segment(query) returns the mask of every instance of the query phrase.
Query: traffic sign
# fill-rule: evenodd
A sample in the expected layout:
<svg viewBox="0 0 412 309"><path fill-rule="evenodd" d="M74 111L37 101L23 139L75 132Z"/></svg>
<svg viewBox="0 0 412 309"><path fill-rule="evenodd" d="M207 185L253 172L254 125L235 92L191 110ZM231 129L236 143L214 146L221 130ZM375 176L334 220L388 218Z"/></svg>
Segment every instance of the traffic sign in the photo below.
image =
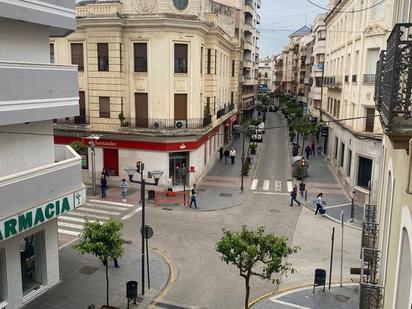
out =
<svg viewBox="0 0 412 309"><path fill-rule="evenodd" d="M147 239L153 238L152 237L154 233L152 227L151 227L148 225L143 226L145 227L145 230L144 237ZM142 229L141 227L140 232L142 235Z"/></svg>

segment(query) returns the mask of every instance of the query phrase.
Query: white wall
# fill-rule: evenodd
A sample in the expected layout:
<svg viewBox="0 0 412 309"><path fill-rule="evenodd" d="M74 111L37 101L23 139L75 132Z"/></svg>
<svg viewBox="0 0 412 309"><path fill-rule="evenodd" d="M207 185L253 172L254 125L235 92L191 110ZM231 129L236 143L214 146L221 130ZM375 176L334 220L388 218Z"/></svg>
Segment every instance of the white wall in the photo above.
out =
<svg viewBox="0 0 412 309"><path fill-rule="evenodd" d="M52 121L35 122L26 124L11 125L5 126L0 126L0 132L9 132L11 133L0 133L0 177L49 164L54 162L54 151L53 132Z"/></svg>

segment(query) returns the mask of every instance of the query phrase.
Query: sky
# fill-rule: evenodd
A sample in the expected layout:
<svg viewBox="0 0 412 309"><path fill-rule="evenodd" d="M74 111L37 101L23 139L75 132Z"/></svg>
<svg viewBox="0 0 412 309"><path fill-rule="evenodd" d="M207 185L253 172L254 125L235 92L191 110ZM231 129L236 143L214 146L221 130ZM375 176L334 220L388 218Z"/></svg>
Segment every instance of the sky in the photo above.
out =
<svg viewBox="0 0 412 309"><path fill-rule="evenodd" d="M261 23L258 28L261 34L258 43L261 58L280 53L282 49L288 42L288 36L296 30L305 25L311 26L316 16L325 11L314 6L305 0L261 0L261 9L258 11L261 18ZM327 7L328 0L315 0L315 2L321 6Z"/></svg>

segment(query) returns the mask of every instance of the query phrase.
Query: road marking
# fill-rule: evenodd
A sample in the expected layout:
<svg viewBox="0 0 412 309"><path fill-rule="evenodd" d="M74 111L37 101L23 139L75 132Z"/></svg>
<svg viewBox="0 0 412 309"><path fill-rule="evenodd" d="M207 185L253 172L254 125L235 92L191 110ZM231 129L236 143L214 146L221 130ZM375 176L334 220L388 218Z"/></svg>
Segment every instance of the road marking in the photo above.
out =
<svg viewBox="0 0 412 309"><path fill-rule="evenodd" d="M252 193L256 194L271 195L289 196L290 195L289 193L275 192L267 192L255 191Z"/></svg>
<svg viewBox="0 0 412 309"><path fill-rule="evenodd" d="M337 208L351 205L351 203L348 203L344 204L329 206L323 206L323 208L328 209L333 208Z"/></svg>
<svg viewBox="0 0 412 309"><path fill-rule="evenodd" d="M279 192L281 191L282 183L281 181L275 181L275 192Z"/></svg>
<svg viewBox="0 0 412 309"><path fill-rule="evenodd" d="M74 217L66 216L61 216L60 215L59 220L74 221L72 222L84 223L85 221L85 219L83 218ZM89 221L93 222L97 220L95 220L89 219Z"/></svg>
<svg viewBox="0 0 412 309"><path fill-rule="evenodd" d="M130 209L128 208L123 206L123 207L123 209L121 208L122 206L118 205L119 206L113 206L105 205L94 203L88 203L84 206L97 207L103 209L113 210L117 211L121 210L119 211Z"/></svg>
<svg viewBox="0 0 412 309"><path fill-rule="evenodd" d="M291 192L293 189L293 185L292 181L287 181L287 188L288 192Z"/></svg>
<svg viewBox="0 0 412 309"><path fill-rule="evenodd" d="M83 230L83 225L69 223L63 222L59 221L61 222L58 222L58 226L66 227L70 228Z"/></svg>
<svg viewBox="0 0 412 309"><path fill-rule="evenodd" d="M251 191L256 190L258 183L258 179L253 179L251 185L251 190L253 190Z"/></svg>
<svg viewBox="0 0 412 309"><path fill-rule="evenodd" d="M263 191L269 191L270 181L268 180L264 180L263 185Z"/></svg>
<svg viewBox="0 0 412 309"><path fill-rule="evenodd" d="M312 309L311 307L307 307L294 304L271 298L270 300L275 303L277 303L290 307L300 309Z"/></svg>
<svg viewBox="0 0 412 309"><path fill-rule="evenodd" d="M94 203L99 203L111 205L115 205L127 207L134 207L137 205L133 204L125 203L115 202L107 201L103 200L91 199L88 201Z"/></svg>
<svg viewBox="0 0 412 309"><path fill-rule="evenodd" d="M73 236L78 236L82 233L80 232L73 231L62 229L58 229L58 233L65 234ZM60 249L63 247L59 248Z"/></svg>
<svg viewBox="0 0 412 309"><path fill-rule="evenodd" d="M133 216L141 211L141 209L143 208L139 207L128 214L121 218L121 220L126 220Z"/></svg>
<svg viewBox="0 0 412 309"><path fill-rule="evenodd" d="M69 213L71 217L72 216L75 216L80 217L84 219L85 218L92 219L107 220L111 219L109 217L96 215L92 214L92 215L81 213L75 212L77 211L73 211Z"/></svg>
<svg viewBox="0 0 412 309"><path fill-rule="evenodd" d="M117 216L121 214L120 212L107 211L98 209L83 207L79 208L75 211L84 212L82 211L86 212L97 213L110 215L114 216L113 215Z"/></svg>

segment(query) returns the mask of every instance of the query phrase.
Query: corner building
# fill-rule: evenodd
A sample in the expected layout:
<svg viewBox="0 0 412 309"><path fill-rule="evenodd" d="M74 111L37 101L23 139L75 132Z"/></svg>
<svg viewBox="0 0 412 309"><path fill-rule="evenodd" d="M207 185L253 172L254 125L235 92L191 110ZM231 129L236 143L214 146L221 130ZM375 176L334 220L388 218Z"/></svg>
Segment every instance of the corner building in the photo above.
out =
<svg viewBox="0 0 412 309"><path fill-rule="evenodd" d="M86 197L86 193L82 182L81 159L70 147L53 145L53 119L76 116L79 112L78 101L77 72L75 66L50 64L49 36L63 36L75 30L74 1L63 1L45 0L32 2L16 0L0 2L0 197L0 308L14 309L22 306L59 282L59 266L57 220L58 216L84 204Z"/></svg>
<svg viewBox="0 0 412 309"><path fill-rule="evenodd" d="M213 163L218 149L231 139L232 124L237 123L237 113L240 96L239 90L241 33L239 29L242 9L231 5L230 1L203 1L195 0L177 1L169 0L143 1L91 1L76 3L77 30L65 39L51 38L50 45L56 62L77 64L80 102L80 117L57 119L55 126L55 144L68 144L94 133L101 136L96 146L96 168L98 175L104 167L113 176L108 179L115 182L127 175L123 169L135 165L138 160L144 161L147 170L160 169L166 173L159 183L165 185L170 176L175 186L196 182ZM84 155L83 165L85 179L91 179L90 148ZM192 167L195 172L189 174L186 179L179 173L179 167Z"/></svg>

